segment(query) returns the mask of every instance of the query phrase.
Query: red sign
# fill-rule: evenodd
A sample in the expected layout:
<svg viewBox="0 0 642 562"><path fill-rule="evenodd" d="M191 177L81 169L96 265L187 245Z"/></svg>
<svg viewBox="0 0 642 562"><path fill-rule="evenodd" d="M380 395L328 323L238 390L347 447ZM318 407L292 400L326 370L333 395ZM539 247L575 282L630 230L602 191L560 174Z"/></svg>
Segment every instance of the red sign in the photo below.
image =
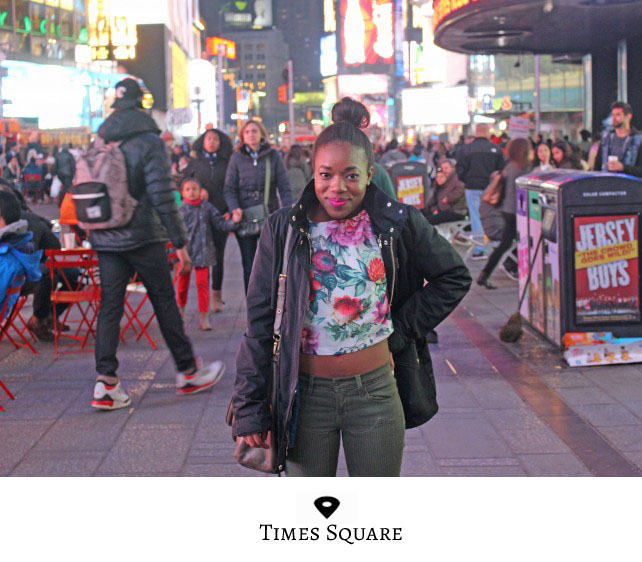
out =
<svg viewBox="0 0 642 562"><path fill-rule="evenodd" d="M208 56L218 56L219 52L219 47L223 47L223 56L228 59L235 60L237 56L236 51L236 42L231 40L225 39L218 37L206 37L206 49Z"/></svg>
<svg viewBox="0 0 642 562"><path fill-rule="evenodd" d="M574 247L576 316L578 324L588 324L610 322L631 322L640 320L639 285L639 246L638 237L639 219L638 215L620 215L612 216L574 217Z"/></svg>
<svg viewBox="0 0 642 562"><path fill-rule="evenodd" d="M424 209L424 187L423 176L419 175L420 176L401 176L396 178L397 188L397 194L399 201L405 204L414 206L419 209Z"/></svg>
<svg viewBox="0 0 642 562"><path fill-rule="evenodd" d="M436 30L443 19L453 13L463 8L472 4L476 4L479 0L433 0L433 31Z"/></svg>
<svg viewBox="0 0 642 562"><path fill-rule="evenodd" d="M394 60L394 2L390 0L341 0L340 8L341 28L341 44L343 63L349 67L358 67L362 65L392 64Z"/></svg>

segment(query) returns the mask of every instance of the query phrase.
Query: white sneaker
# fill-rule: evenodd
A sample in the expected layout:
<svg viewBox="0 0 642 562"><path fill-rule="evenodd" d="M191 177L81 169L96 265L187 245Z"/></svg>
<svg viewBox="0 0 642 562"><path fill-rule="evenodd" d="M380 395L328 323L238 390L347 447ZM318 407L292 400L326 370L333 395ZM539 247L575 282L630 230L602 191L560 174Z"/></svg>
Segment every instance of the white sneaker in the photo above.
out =
<svg viewBox="0 0 642 562"><path fill-rule="evenodd" d="M108 385L102 381L97 381L95 385L93 398L91 405L93 408L105 410L113 410L123 408L129 406L132 400L123 388L120 382L113 386Z"/></svg>
<svg viewBox="0 0 642 562"><path fill-rule="evenodd" d="M203 391L213 386L220 381L223 376L225 369L224 364L220 361L216 361L204 367L199 367L193 374L189 375L185 373L179 373L176 380L177 394L191 394Z"/></svg>

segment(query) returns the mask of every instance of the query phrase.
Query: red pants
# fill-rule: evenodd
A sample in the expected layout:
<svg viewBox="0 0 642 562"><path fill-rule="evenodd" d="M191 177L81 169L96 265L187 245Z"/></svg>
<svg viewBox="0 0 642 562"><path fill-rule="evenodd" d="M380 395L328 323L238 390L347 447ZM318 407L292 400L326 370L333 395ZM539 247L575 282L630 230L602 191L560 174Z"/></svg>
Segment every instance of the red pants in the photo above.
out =
<svg viewBox="0 0 642 562"><path fill-rule="evenodd" d="M199 312L204 313L209 312L209 267L194 268L196 275L196 284L197 288ZM179 307L185 307L187 303L190 280L191 275L189 273L185 274L180 274L178 278L177 291L177 300Z"/></svg>

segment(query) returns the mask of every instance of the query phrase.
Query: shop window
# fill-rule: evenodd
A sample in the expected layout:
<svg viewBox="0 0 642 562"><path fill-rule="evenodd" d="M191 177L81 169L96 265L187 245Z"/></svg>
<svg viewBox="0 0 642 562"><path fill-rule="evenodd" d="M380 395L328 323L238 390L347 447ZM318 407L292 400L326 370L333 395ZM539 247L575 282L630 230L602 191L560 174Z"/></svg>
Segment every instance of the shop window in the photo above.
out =
<svg viewBox="0 0 642 562"><path fill-rule="evenodd" d="M73 17L73 32L76 39L79 43L87 43L88 39L87 18L83 0L76 0L76 2Z"/></svg>
<svg viewBox="0 0 642 562"><path fill-rule="evenodd" d="M65 39L72 40L74 39L74 31L73 12L65 10L59 10L59 16L60 20L59 27L60 31L58 35Z"/></svg>
<svg viewBox="0 0 642 562"><path fill-rule="evenodd" d="M47 22L45 12L45 6L41 4L33 3L31 5L30 17L31 29L32 35L37 36L43 36L47 34Z"/></svg>
<svg viewBox="0 0 642 562"><path fill-rule="evenodd" d="M30 33L32 28L29 10L29 0L15 0L15 10L16 20L15 24L16 30L20 33Z"/></svg>
<svg viewBox="0 0 642 562"><path fill-rule="evenodd" d="M46 24L47 35L50 37L54 37L58 38L61 34L61 29L59 25L58 18L58 9L51 7L47 7L45 12Z"/></svg>
<svg viewBox="0 0 642 562"><path fill-rule="evenodd" d="M0 29L13 29L13 15L12 0L0 0Z"/></svg>

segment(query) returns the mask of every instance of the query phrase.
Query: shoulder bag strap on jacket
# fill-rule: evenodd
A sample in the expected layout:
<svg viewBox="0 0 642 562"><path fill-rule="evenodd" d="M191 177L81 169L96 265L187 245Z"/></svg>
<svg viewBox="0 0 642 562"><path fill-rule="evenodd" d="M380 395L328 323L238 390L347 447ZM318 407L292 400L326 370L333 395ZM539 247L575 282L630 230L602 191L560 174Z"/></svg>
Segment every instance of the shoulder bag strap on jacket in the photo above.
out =
<svg viewBox="0 0 642 562"><path fill-rule="evenodd" d="M274 343L273 354L274 359L278 359L280 351L281 331L281 327L284 311L286 291L286 284L288 268L291 253L290 244L293 232L292 226L288 224L286 239L283 254L283 260L281 272L278 282L277 304L273 332Z"/></svg>
<svg viewBox="0 0 642 562"><path fill-rule="evenodd" d="M264 205L266 216L269 215L269 204L268 206L269 201L271 182L271 158L269 153L266 158L265 188L264 191Z"/></svg>

